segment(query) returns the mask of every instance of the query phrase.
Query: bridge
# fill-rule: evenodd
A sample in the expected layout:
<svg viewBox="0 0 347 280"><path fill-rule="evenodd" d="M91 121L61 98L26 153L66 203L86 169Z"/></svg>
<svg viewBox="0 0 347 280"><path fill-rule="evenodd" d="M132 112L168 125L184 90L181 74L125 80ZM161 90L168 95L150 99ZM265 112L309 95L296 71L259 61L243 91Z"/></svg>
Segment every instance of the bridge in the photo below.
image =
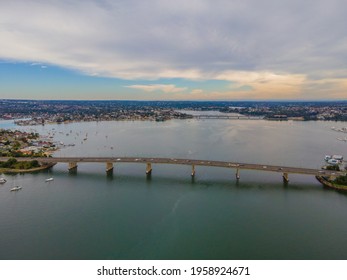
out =
<svg viewBox="0 0 347 280"><path fill-rule="evenodd" d="M255 120L264 119L264 117L262 116L254 116L236 115L195 115L194 118L199 119L232 119L249 120Z"/></svg>
<svg viewBox="0 0 347 280"><path fill-rule="evenodd" d="M289 174L298 174L318 176L325 176L333 179L339 176L347 174L343 171L339 171L315 169L295 167L261 164L242 163L236 162L189 159L167 158L131 157L37 157L32 158L18 157L16 161L21 161L36 160L42 164L68 163L68 171L77 171L78 163L102 163L106 164L106 172L113 172L114 164L117 163L140 163L146 165L146 174L149 175L152 171L152 164L163 164L186 165L191 166L191 176L194 177L196 172L195 166L218 167L227 168L235 170L236 179L240 179L240 170L255 170L265 172L274 172L281 173L284 181L289 182ZM0 161L7 161L9 157L0 157Z"/></svg>

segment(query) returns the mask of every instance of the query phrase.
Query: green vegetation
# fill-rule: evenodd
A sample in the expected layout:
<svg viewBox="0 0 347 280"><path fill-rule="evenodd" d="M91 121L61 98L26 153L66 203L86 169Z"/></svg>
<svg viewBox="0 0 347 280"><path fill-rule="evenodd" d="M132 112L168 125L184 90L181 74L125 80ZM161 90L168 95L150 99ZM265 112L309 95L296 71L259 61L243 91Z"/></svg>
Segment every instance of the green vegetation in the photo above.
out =
<svg viewBox="0 0 347 280"><path fill-rule="evenodd" d="M340 169L338 165L329 165L325 167L327 168L325 169L329 170L340 171Z"/></svg>
<svg viewBox="0 0 347 280"><path fill-rule="evenodd" d="M48 156L43 152L45 151L33 152L25 154L23 152L16 150L9 150L7 151L0 151L0 156L3 157L44 157Z"/></svg>
<svg viewBox="0 0 347 280"><path fill-rule="evenodd" d="M341 185L347 186L347 175L343 175L345 176L340 176L335 179L334 182L335 183Z"/></svg>
<svg viewBox="0 0 347 280"><path fill-rule="evenodd" d="M26 161L18 162L17 159L13 158L9 158L6 162L0 162L0 168L11 169L21 169L25 170L39 167L41 166L37 160Z"/></svg>

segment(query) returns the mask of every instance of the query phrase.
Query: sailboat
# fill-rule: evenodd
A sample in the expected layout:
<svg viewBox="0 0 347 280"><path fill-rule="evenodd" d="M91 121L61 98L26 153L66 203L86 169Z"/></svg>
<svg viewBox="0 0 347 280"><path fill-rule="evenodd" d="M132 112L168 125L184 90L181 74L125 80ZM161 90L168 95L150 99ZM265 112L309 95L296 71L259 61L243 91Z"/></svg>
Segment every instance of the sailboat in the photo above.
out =
<svg viewBox="0 0 347 280"><path fill-rule="evenodd" d="M12 188L11 187L10 191L18 191L22 189L22 187L20 186L16 186Z"/></svg>

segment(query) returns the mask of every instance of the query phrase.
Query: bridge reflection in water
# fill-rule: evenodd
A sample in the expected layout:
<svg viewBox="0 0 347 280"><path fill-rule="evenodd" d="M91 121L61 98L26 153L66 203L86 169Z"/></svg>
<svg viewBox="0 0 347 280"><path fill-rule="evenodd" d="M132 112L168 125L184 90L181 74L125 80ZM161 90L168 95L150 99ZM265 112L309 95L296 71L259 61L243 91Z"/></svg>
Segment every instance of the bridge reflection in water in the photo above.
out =
<svg viewBox="0 0 347 280"><path fill-rule="evenodd" d="M281 173L284 181L289 182L289 174L298 174L329 177L331 180L338 176L347 174L346 172L340 171L327 170L304 168L283 166L260 164L243 163L235 162L218 161L189 159L167 158L130 157L37 157L35 158L15 158L19 161L37 160L42 164L68 163L68 169L71 171L77 171L78 163L102 163L106 164L106 172L109 173L113 171L113 167L115 163L141 163L146 165L146 174L149 175L152 173L152 164L166 164L187 165L191 166L191 176L194 177L196 173L196 166L219 167L235 169L235 173L236 179L241 179L240 170L255 170L269 172L276 172ZM2 157L0 161L6 161L10 158Z"/></svg>

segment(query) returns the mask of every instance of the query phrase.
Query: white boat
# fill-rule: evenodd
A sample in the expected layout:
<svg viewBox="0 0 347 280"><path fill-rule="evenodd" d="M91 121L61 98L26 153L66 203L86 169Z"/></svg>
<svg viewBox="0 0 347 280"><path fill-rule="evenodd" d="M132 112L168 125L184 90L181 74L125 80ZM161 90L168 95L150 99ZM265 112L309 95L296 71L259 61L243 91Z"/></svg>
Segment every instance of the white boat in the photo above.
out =
<svg viewBox="0 0 347 280"><path fill-rule="evenodd" d="M332 158L333 159L340 161L342 161L343 160L343 156L341 155L333 155Z"/></svg>
<svg viewBox="0 0 347 280"><path fill-rule="evenodd" d="M333 157L329 155L325 155L325 161L327 161L331 159Z"/></svg>
<svg viewBox="0 0 347 280"><path fill-rule="evenodd" d="M325 161L334 160L335 162L335 160L339 162L342 162L343 160L343 156L341 155L325 155ZM342 141L344 140L342 139L341 139Z"/></svg>
<svg viewBox="0 0 347 280"><path fill-rule="evenodd" d="M47 182L53 181L55 179L53 178L52 177L45 180Z"/></svg>
<svg viewBox="0 0 347 280"><path fill-rule="evenodd" d="M16 186L14 187L9 191L18 191L22 189L22 187L20 186Z"/></svg>
<svg viewBox="0 0 347 280"><path fill-rule="evenodd" d="M7 182L7 180L6 179L1 177L0 180L0 184L3 184Z"/></svg>
<svg viewBox="0 0 347 280"><path fill-rule="evenodd" d="M335 165L339 164L339 160L333 159L331 159L326 162L330 163L328 164Z"/></svg>

